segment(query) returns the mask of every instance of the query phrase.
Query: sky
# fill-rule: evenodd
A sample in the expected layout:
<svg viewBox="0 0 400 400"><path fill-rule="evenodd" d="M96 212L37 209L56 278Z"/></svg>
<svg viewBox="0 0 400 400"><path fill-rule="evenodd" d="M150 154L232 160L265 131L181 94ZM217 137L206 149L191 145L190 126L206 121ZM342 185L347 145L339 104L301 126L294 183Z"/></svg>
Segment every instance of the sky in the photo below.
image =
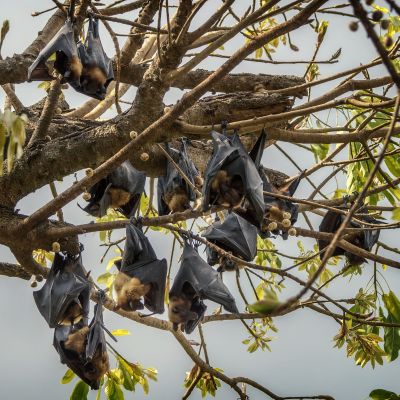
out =
<svg viewBox="0 0 400 400"><path fill-rule="evenodd" d="M345 350L333 348L333 338L340 327L332 320L303 308L288 315L273 319L279 331L272 334L271 351L258 351L249 355L241 341L248 337L241 323L229 321L205 324L204 329L212 366L220 368L229 376L246 376L259 382L277 394L284 396L328 394L339 400L364 400L372 389L380 387L400 393L398 361L373 369L368 365L364 368L357 367L352 359L346 357ZM52 332L38 312L33 301L31 287L27 281L0 277L0 314L2 318L0 333L1 352L0 363L0 375L1 399L68 399L74 384L62 385L58 382L66 370L52 346ZM138 386L135 399L178 399L184 394L183 379L193 364L170 333L143 326L105 311L105 324L110 329L129 329L131 335L120 338L116 348L129 360L158 370L158 383L151 382L149 397ZM368 62L375 57L375 51L368 42L362 29L355 33L349 32L347 25L350 20L326 15L322 17L331 21L326 40L317 59L326 60L341 47L342 53L339 63L319 67L323 76ZM3 57L22 52L29 45L48 18L48 13L33 19L30 12L48 8L53 2L45 0L18 0L18 7L5 7L5 0L0 0L3 18L10 19L11 29L5 41L2 52ZM309 60L315 47L314 35L309 28L301 28L291 39L301 50L297 53L282 47L275 58L279 60ZM100 259L104 249L99 246L98 233L80 236L85 248L83 256L84 265L95 276L104 272L108 257L102 265ZM343 279L328 288L327 293L336 298L352 297L371 279L372 263L365 263L363 275L349 282ZM306 65L276 65L256 63L244 63L233 72L243 72L303 75ZM275 148L267 148L263 157L263 164L273 168L279 166L289 176L297 174L296 168ZM18 205L22 213L30 213L51 199L50 188L44 187L21 201ZM34 83L24 83L16 86L17 93L27 106L41 99L45 93ZM149 237L159 258L170 258L171 240L162 233L149 231ZM63 209L67 220L73 223L85 223L92 219L75 205L84 201L79 198ZM303 169L315 163L312 154L290 144L283 144L286 150L293 153ZM296 239L282 240L274 241L280 250L288 254L297 255ZM400 286L394 270L381 271L394 291L398 293ZM73 107L88 99L67 89L65 93L67 100ZM236 393L224 385L217 392L216 399L236 399ZM182 90L172 89L166 94L165 104L175 103L182 94ZM223 60L211 57L199 66L211 70L219 66ZM343 187L344 175L339 175L338 181L332 180L327 187L326 194L331 195L338 185ZM223 47L227 55L243 43L243 38L238 38ZM308 196L311 190L307 182L302 182L296 195L301 198ZM108 53L113 54L113 44L103 28L102 39ZM0 260L14 262L8 249L0 245ZM388 230L380 237L389 244L396 245L397 238ZM73 179L69 177L56 184L59 191L71 186ZM224 278L235 297L239 298L232 276ZM249 389L247 394L253 400L266 398L259 392ZM298 288L287 282L286 296L296 293ZM327 168L315 175L317 182L332 170ZM324 93L327 85L312 90L313 97ZM180 254L175 254L173 262L173 276L177 269ZM239 9L246 10L248 2L237 1ZM370 71L372 76L382 74L382 70L376 68ZM314 227L319 225L320 217L312 215ZM126 95L125 100L133 100L134 88ZM312 240L303 240L308 249L313 248ZM126 32L128 27L117 27L116 32ZM198 17L199 22L210 9L206 9ZM208 303L210 313L216 308L215 304ZM194 392L191 398L200 399L200 393ZM128 13L124 18L133 18L137 13ZM4 93L0 90L0 105L4 100ZM113 238L121 237L124 232L118 231ZM198 340L196 332L188 338ZM239 309L244 310L244 304L238 301ZM299 219L298 226L304 226L304 220ZM89 398L94 400L96 393L92 392ZM340 4L334 0L328 4ZM125 398L131 398L132 394L127 394Z"/></svg>

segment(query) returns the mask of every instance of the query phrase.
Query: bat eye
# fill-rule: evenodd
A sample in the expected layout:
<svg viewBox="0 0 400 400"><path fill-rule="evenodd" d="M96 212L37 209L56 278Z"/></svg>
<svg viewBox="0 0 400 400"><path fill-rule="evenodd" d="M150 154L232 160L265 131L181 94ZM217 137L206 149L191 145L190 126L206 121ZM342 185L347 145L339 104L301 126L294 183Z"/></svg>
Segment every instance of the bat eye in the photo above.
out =
<svg viewBox="0 0 400 400"><path fill-rule="evenodd" d="M179 308L177 307L173 307L172 310L173 313L178 314L179 312Z"/></svg>

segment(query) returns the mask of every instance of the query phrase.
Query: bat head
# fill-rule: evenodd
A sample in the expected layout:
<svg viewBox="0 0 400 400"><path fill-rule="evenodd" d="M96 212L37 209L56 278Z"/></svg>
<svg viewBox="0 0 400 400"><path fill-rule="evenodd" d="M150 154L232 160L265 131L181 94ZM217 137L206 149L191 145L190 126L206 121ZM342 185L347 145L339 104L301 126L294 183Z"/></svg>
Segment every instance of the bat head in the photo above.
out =
<svg viewBox="0 0 400 400"><path fill-rule="evenodd" d="M220 257L220 265L218 269L216 270L219 272L230 271L234 271L238 269L238 267L237 263L226 257Z"/></svg>
<svg viewBox="0 0 400 400"><path fill-rule="evenodd" d="M185 296L171 296L169 300L168 314L169 318L173 325L174 330L177 330L178 326L187 323L187 322L197 320L198 316L195 312L191 311L192 301Z"/></svg>

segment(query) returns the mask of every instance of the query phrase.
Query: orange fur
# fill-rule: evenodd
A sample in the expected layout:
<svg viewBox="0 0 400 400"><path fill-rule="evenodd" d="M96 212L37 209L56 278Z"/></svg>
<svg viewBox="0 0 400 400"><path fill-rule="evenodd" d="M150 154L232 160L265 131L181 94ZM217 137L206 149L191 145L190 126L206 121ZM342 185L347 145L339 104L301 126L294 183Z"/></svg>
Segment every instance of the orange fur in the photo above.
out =
<svg viewBox="0 0 400 400"><path fill-rule="evenodd" d="M85 365L85 369L84 374L85 378L91 381L96 381L100 379L108 372L109 368L109 360L108 356L107 351L102 352L99 347L94 355L93 359Z"/></svg>
<svg viewBox="0 0 400 400"><path fill-rule="evenodd" d="M192 300L183 295L181 296L171 296L169 299L168 314L169 320L173 323L174 329L181 325L181 330L183 324L191 320L195 320L197 318L197 314L191 311L190 312Z"/></svg>
<svg viewBox="0 0 400 400"><path fill-rule="evenodd" d="M111 198L111 202L110 207L113 208L118 208L128 203L130 199L130 193L122 189L111 187L110 187L108 191L110 194Z"/></svg>
<svg viewBox="0 0 400 400"><path fill-rule="evenodd" d="M62 319L59 322L59 324L64 325L73 325L77 323L82 319L83 315L83 311L81 305L76 302L72 302L67 308Z"/></svg>
<svg viewBox="0 0 400 400"><path fill-rule="evenodd" d="M79 80L80 76L82 75L83 67L78 57L75 56L70 59L70 64L69 68L71 72L72 77L76 80Z"/></svg>
<svg viewBox="0 0 400 400"><path fill-rule="evenodd" d="M164 194L164 200L168 207L172 213L177 212L182 212L190 208L190 205L188 196L184 189L179 189L172 192L168 192Z"/></svg>
<svg viewBox="0 0 400 400"><path fill-rule="evenodd" d="M117 305L125 310L135 311L139 301L143 296L147 295L151 288L151 284L142 284L140 280L136 278L131 278L125 274L120 271L115 278L114 287L117 293Z"/></svg>
<svg viewBox="0 0 400 400"><path fill-rule="evenodd" d="M90 327L86 326L82 328L70 334L69 334L68 338L64 343L64 347L68 350L73 351L78 354L80 355L84 355L86 346L87 337L89 330L89 328Z"/></svg>

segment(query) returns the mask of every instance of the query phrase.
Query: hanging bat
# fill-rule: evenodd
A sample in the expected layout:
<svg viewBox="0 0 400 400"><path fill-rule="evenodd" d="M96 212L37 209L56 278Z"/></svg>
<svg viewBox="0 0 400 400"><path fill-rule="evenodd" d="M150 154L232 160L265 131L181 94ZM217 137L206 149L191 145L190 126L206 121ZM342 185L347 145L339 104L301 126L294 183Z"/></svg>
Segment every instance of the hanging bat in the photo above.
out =
<svg viewBox="0 0 400 400"><path fill-rule="evenodd" d="M83 210L96 217L101 217L107 214L107 208L113 208L118 210L128 218L132 217L136 212L139 206L141 195L144 191L146 176L143 172L136 170L129 161L125 161L117 168L106 177L102 179L89 189L90 198L89 203Z"/></svg>
<svg viewBox="0 0 400 400"><path fill-rule="evenodd" d="M51 80L55 78L50 75L46 63L51 55L55 53L55 59L54 66L55 70L63 76L63 81L69 83L74 87L80 85L80 80L83 68L74 35L74 25L72 21L74 12L75 1L71 1L71 4L67 20L64 25L55 35L45 47L44 47L28 70L28 81L36 81Z"/></svg>
<svg viewBox="0 0 400 400"><path fill-rule="evenodd" d="M101 378L106 374L109 369L109 360L106 347L106 342L104 330L115 340L115 339L104 326L102 312L102 301L95 305L95 314L89 326L85 325L82 320L79 325L74 327L62 326L55 327L53 345L59 354L61 362L70 368L85 382L93 389L99 389Z"/></svg>
<svg viewBox="0 0 400 400"><path fill-rule="evenodd" d="M99 100L104 100L109 83L114 79L114 74L111 59L109 59L104 50L99 35L99 20L89 15L89 25L87 35L84 43L80 42L77 44L80 59L83 67L81 73L79 85L72 85L76 91L84 94Z"/></svg>
<svg viewBox="0 0 400 400"><path fill-rule="evenodd" d="M371 251L372 247L375 245L379 238L380 230L367 230L354 234L348 241L352 244L367 251ZM344 219L345 215L328 210L323 218L319 228L320 232L334 233L338 230ZM365 262L365 259L357 255L347 251L337 246L331 256L337 256L344 255L346 258L349 265L359 265ZM360 217L356 215L357 219L370 223L377 223L378 221L371 217L365 215L365 216ZM328 246L328 242L322 240L318 240L319 249L321 250ZM362 225L355 221L351 221L348 227L357 228L362 228ZM324 255L323 251L320 256L321 260Z"/></svg>
<svg viewBox="0 0 400 400"><path fill-rule="evenodd" d="M283 239L288 239L288 231L293 224L297 221L298 215L298 206L290 201L269 196L265 193L264 197L265 207L265 214L260 236L264 238L269 237L271 233L277 235L281 235ZM263 190L267 192L275 193L287 196L292 197L296 190L303 176L302 174L284 186L277 187L270 181L263 167L261 165L259 169L263 182ZM283 230L277 227L277 223L281 223L285 229Z"/></svg>
<svg viewBox="0 0 400 400"><path fill-rule="evenodd" d="M49 275L45 283L41 289L33 293L34 299L40 312L51 328L61 325L74 325L82 320L87 321L89 310L90 284L86 276L82 265L81 256L73 256L68 254L56 253L54 259Z"/></svg>
<svg viewBox="0 0 400 400"><path fill-rule="evenodd" d="M115 279L114 286L117 296L117 305L126 311L135 311L146 307L150 312L163 314L164 310L164 300L167 271L167 263L165 259L158 260L152 246L149 241L143 233L140 226L129 224L126 229L126 241L122 260L121 264L115 263L119 271ZM143 303L140 301L143 297Z"/></svg>
<svg viewBox="0 0 400 400"><path fill-rule="evenodd" d="M234 213L230 213L223 222L216 221L207 229L203 235L207 240L235 256L241 258L246 261L252 261L255 257L257 253L257 228L241 217ZM208 264L212 265L219 264L218 272L227 271L232 271L238 269L238 265L233 261L223 256L219 256L217 252L207 246L206 251Z"/></svg>
<svg viewBox="0 0 400 400"><path fill-rule="evenodd" d="M208 264L202 259L195 248L186 241L184 247L181 264L169 294L169 319L173 324L175 331L179 327L187 333L191 333L203 317L207 307L203 302L204 298L223 305L226 310L233 313L239 313L234 298L222 281L218 273Z"/></svg>
<svg viewBox="0 0 400 400"><path fill-rule="evenodd" d="M262 181L253 160L249 156L243 146L238 135L235 133L231 138L213 131L211 133L214 145L213 153L206 168L205 175L205 181L203 187L203 209L206 210L215 205L220 205L233 210L257 226L261 224L264 212L264 205L262 189Z"/></svg>
<svg viewBox="0 0 400 400"><path fill-rule="evenodd" d="M190 202L196 200L196 195L193 189L185 180L181 175L172 162L169 159L167 162L166 175L162 176L158 178L157 194L158 202L158 211L159 215L165 215L176 212L181 212L191 208ZM166 146L166 150L174 160L192 184L198 187L202 185L202 180L198 171L191 160L189 158L187 152L186 141L182 140L182 150L180 151L170 148L168 144Z"/></svg>

